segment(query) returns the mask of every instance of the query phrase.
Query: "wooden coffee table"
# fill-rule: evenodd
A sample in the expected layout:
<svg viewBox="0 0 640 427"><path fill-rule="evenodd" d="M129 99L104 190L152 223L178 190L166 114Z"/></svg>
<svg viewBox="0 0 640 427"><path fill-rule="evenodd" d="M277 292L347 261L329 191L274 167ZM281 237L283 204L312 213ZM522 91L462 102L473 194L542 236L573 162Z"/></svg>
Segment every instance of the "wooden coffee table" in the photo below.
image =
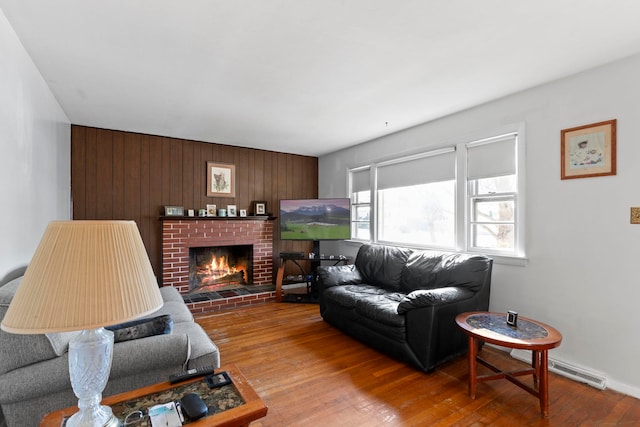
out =
<svg viewBox="0 0 640 427"><path fill-rule="evenodd" d="M215 413L193 422L184 422L190 426L247 426L253 421L266 416L268 408L236 366L231 365L216 370L217 373L227 371L233 383L219 388L209 389L205 382L203 376L174 384L167 382L156 384L105 398L101 403L111 407L115 415L122 421L126 415L137 410L144 410L153 405L179 399L188 392L195 392L201 395L210 410L215 406ZM60 427L64 419L78 411L77 405L44 415L40 427ZM149 426L148 418L139 425Z"/></svg>
<svg viewBox="0 0 640 427"><path fill-rule="evenodd" d="M526 391L539 398L542 416L548 417L548 350L559 346L562 340L562 336L559 331L550 326L531 319L520 317L517 322L517 327L507 326L505 313L480 312L461 313L455 319L457 324L469 338L469 351L468 355L469 371L469 394L471 398L475 398L477 382L505 379L517 385ZM504 372L478 356L478 341L486 342L507 348L532 350L532 367L527 369ZM496 373L487 375L477 375L477 366L478 362ZM533 375L533 387L521 382L516 376Z"/></svg>

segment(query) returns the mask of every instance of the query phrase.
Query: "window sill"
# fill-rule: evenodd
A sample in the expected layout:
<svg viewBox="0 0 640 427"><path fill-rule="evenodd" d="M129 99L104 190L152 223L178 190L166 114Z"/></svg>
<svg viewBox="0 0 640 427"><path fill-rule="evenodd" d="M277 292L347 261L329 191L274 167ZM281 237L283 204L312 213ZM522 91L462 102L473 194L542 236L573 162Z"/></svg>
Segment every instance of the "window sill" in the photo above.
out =
<svg viewBox="0 0 640 427"><path fill-rule="evenodd" d="M524 257L509 256L489 254L484 254L493 259L495 264L507 265L518 266L522 267L526 266L528 262L528 258Z"/></svg>

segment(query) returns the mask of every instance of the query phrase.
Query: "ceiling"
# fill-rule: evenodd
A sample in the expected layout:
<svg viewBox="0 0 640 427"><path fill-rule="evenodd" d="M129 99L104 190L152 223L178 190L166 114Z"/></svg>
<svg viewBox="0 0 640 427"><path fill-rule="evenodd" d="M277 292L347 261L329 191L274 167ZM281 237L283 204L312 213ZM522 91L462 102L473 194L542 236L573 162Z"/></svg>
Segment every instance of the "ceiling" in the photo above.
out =
<svg viewBox="0 0 640 427"><path fill-rule="evenodd" d="M547 0L525 1L483 0L9 0L0 0L1 8L72 123L76 124L317 156L423 123L494 99L640 52L640 3L636 0Z"/></svg>

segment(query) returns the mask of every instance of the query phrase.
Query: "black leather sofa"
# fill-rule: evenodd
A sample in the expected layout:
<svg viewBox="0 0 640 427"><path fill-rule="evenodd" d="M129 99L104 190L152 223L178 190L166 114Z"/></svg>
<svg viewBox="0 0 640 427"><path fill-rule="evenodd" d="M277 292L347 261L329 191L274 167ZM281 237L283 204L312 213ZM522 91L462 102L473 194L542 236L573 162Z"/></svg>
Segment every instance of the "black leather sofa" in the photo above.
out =
<svg viewBox="0 0 640 427"><path fill-rule="evenodd" d="M343 266L322 266L317 269L320 314L324 320L344 332L378 350L427 372L433 371L436 366L467 351L467 338L458 329L454 320L457 314L464 312L488 310L492 267L492 258L481 255L442 252L366 244L360 248L354 264Z"/></svg>

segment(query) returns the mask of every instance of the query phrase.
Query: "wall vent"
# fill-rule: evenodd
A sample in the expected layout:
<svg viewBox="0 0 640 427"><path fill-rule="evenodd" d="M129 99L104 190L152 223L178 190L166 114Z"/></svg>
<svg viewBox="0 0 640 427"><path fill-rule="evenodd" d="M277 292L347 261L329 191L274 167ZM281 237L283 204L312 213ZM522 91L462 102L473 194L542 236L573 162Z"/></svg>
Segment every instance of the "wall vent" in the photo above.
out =
<svg viewBox="0 0 640 427"><path fill-rule="evenodd" d="M550 358L549 359L549 370L555 373L569 378L576 381L585 383L593 387L603 390L606 388L606 384L607 378L602 374L586 370L582 368L574 366L565 362ZM531 351L515 349L510 352L511 357L525 362L531 364Z"/></svg>

